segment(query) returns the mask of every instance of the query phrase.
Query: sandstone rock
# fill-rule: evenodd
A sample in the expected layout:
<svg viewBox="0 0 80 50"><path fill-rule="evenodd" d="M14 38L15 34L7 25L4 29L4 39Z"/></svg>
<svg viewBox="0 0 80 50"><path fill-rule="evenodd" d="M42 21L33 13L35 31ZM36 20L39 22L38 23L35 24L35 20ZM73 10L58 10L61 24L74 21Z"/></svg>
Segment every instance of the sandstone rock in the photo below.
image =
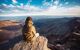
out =
<svg viewBox="0 0 80 50"><path fill-rule="evenodd" d="M50 50L47 46L47 41L48 41L45 37L41 36L38 36L35 41L34 40L32 44L30 43L29 43L22 41L18 42L20 43L15 44L15 46L9 50Z"/></svg>

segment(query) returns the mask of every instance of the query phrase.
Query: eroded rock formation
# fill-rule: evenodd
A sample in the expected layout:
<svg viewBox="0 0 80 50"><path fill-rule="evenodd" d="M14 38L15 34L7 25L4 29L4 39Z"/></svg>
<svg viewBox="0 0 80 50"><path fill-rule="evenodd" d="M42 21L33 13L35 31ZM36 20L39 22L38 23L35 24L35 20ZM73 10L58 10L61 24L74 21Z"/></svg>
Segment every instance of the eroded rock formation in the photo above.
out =
<svg viewBox="0 0 80 50"><path fill-rule="evenodd" d="M47 46L47 41L48 41L45 37L41 36L39 36L39 38L38 36L34 42L33 40L33 44L22 41L16 44L11 50L50 50Z"/></svg>

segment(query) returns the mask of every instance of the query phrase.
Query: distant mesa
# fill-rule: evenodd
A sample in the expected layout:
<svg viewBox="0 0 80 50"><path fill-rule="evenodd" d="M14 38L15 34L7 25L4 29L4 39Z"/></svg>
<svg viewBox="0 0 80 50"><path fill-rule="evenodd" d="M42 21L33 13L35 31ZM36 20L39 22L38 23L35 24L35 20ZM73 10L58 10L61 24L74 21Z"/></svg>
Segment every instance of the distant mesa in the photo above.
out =
<svg viewBox="0 0 80 50"><path fill-rule="evenodd" d="M12 26L16 25L20 25L21 24L15 21L5 20L1 21L0 22L0 27Z"/></svg>

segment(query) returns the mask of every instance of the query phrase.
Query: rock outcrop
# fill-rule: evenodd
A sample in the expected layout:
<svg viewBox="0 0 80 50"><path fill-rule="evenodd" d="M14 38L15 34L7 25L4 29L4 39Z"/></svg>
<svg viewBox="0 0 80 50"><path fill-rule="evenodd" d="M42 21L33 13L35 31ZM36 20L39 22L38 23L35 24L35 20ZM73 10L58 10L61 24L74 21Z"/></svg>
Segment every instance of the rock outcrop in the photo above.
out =
<svg viewBox="0 0 80 50"><path fill-rule="evenodd" d="M30 43L28 43L24 41L20 41L19 43L15 44L15 46L9 50L50 50L47 46L47 42L48 40L44 37L42 36L38 36L35 41L34 40L32 44Z"/></svg>

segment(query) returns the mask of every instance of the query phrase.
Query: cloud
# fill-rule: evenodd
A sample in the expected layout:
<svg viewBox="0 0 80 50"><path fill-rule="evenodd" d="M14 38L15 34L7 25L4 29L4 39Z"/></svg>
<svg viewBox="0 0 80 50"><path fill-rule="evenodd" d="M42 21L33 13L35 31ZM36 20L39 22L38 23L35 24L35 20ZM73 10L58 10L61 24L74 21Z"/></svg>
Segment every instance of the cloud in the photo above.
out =
<svg viewBox="0 0 80 50"><path fill-rule="evenodd" d="M53 2L53 0L50 1Z"/></svg>
<svg viewBox="0 0 80 50"><path fill-rule="evenodd" d="M56 5L60 4L59 3L59 0L55 0L54 3Z"/></svg>
<svg viewBox="0 0 80 50"><path fill-rule="evenodd" d="M38 12L42 11L42 9L38 7L30 5L23 5L22 2L20 6L16 5L16 6L12 4L6 6L2 5L2 7L4 7L0 10L0 14L4 14L15 13L13 14L18 13L23 13L34 12ZM4 8L5 11L2 13L1 13L3 9ZM8 8L5 8L6 7Z"/></svg>
<svg viewBox="0 0 80 50"><path fill-rule="evenodd" d="M65 3L66 5L70 3L68 2Z"/></svg>
<svg viewBox="0 0 80 50"><path fill-rule="evenodd" d="M13 4L11 4L9 5L7 6L11 8L15 7Z"/></svg>
<svg viewBox="0 0 80 50"><path fill-rule="evenodd" d="M52 3L48 2L47 0L43 0L43 5L41 6L46 7L51 6Z"/></svg>
<svg viewBox="0 0 80 50"><path fill-rule="evenodd" d="M43 2L43 6L50 6L50 3L49 2L45 2L44 4Z"/></svg>
<svg viewBox="0 0 80 50"><path fill-rule="evenodd" d="M0 16L27 16L28 15L29 16L30 15L30 16L33 15L34 16L35 15L36 16L36 15L48 15L48 16L80 16L80 6L73 6L73 7L62 7L57 5L53 5L45 9L42 9L40 7L34 6L33 5L23 5L22 3L21 6L19 6L18 5L14 7L14 5L11 4L11 5L8 5L8 6L11 6L8 9L11 9L11 11L8 12L7 14L6 11L4 13L0 13ZM1 9L0 11L2 11ZM22 7L22 6L24 6ZM5 5L5 4L4 4ZM10 8L11 7L11 8Z"/></svg>
<svg viewBox="0 0 80 50"><path fill-rule="evenodd" d="M30 6L26 8L27 10L32 11L40 11L43 10L38 7L34 6Z"/></svg>
<svg viewBox="0 0 80 50"><path fill-rule="evenodd" d="M28 0L27 5L30 5L32 1L33 0Z"/></svg>
<svg viewBox="0 0 80 50"><path fill-rule="evenodd" d="M42 12L48 15L55 15L59 16L63 15L67 16L65 15L70 16L80 16L80 6L71 7L65 8L67 7L60 7L58 8L57 6L53 6L44 11Z"/></svg>
<svg viewBox="0 0 80 50"><path fill-rule="evenodd" d="M3 4L5 3L1 4L6 7L7 5L8 4Z"/></svg>
<svg viewBox="0 0 80 50"><path fill-rule="evenodd" d="M17 1L16 0L12 0L13 3L17 3Z"/></svg>

